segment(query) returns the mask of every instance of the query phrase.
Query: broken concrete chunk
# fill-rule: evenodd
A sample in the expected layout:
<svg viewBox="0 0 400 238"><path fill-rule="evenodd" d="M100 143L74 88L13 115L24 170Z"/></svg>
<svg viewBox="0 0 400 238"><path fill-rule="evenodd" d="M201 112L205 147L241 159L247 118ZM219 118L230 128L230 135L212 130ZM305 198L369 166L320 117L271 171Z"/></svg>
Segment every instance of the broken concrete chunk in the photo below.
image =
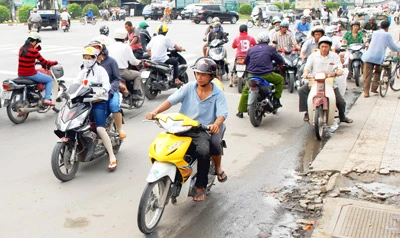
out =
<svg viewBox="0 0 400 238"><path fill-rule="evenodd" d="M326 186L326 190L328 191L332 191L334 189L337 179L339 175L337 172L336 174L332 175L329 180L327 185Z"/></svg>
<svg viewBox="0 0 400 238"><path fill-rule="evenodd" d="M328 196L332 198L338 197L340 195L337 193L330 193Z"/></svg>
<svg viewBox="0 0 400 238"><path fill-rule="evenodd" d="M390 173L391 172L387 169L381 169L379 172L379 174L385 175L389 175Z"/></svg>
<svg viewBox="0 0 400 238"><path fill-rule="evenodd" d="M347 193L351 192L351 190L347 188L340 188L339 191L341 193Z"/></svg>

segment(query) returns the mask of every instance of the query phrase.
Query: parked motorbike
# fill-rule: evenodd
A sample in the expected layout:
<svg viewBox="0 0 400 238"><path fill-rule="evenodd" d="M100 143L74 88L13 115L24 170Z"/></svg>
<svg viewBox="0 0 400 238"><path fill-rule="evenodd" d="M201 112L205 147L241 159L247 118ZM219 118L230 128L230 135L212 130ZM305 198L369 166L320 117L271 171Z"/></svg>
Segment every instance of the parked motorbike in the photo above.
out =
<svg viewBox="0 0 400 238"><path fill-rule="evenodd" d="M347 51L349 55L349 59L350 63L349 65L351 68L353 73L352 77L355 81L355 85L360 86L361 78L361 74L363 62L362 62L361 58L363 54L365 47L366 46L362 43L353 43L348 46Z"/></svg>
<svg viewBox="0 0 400 238"><path fill-rule="evenodd" d="M270 20L268 18L264 19L260 22L259 20L258 22L258 15L254 15L256 16L251 16L248 20L246 24L248 28L251 28L256 25L257 26L262 26L263 28L267 28L269 26L270 22Z"/></svg>
<svg viewBox="0 0 400 238"><path fill-rule="evenodd" d="M226 59L227 54L226 50L223 45L228 42L228 38L226 37L230 34L228 33L224 33L224 35L223 39L216 39L212 40L208 46L207 54L208 56L209 57L215 61L218 67L217 72L217 77L222 81L223 77L226 72L227 76L229 73L229 69L228 65L227 58Z"/></svg>
<svg viewBox="0 0 400 238"><path fill-rule="evenodd" d="M295 86L296 77L298 60L299 60L299 56L298 49L293 47L287 47L279 49L278 48L278 52L280 52L282 57L284 58L285 64L281 67L281 71L284 75L284 84L289 86L288 87L288 92L293 93Z"/></svg>
<svg viewBox="0 0 400 238"><path fill-rule="evenodd" d="M258 127L261 124L262 118L266 113L270 113L277 114L277 108L275 108L276 100L274 96L275 92L275 88L274 85L263 79L258 77L248 77L249 90L248 107L248 112L251 123L254 127Z"/></svg>
<svg viewBox="0 0 400 238"><path fill-rule="evenodd" d="M66 20L62 20L61 23L61 29L65 32L69 31L70 26L69 25L68 21Z"/></svg>
<svg viewBox="0 0 400 238"><path fill-rule="evenodd" d="M56 178L64 182L72 180L75 176L79 167L79 162L89 162L102 157L108 153L97 133L96 125L91 114L92 110L92 106L91 101L96 100L95 91L102 85L91 85L91 87L78 84L72 84L65 93L65 96L68 100L59 113L56 120L56 129L54 132L60 139L56 144L52 151L51 162L52 170ZM122 141L119 136L112 114L107 117L106 130L111 140L114 154L117 154L121 145Z"/></svg>
<svg viewBox="0 0 400 238"><path fill-rule="evenodd" d="M22 124L28 117L29 113L33 112L46 113L52 108L56 113L60 110L56 107L49 106L44 104L44 98L42 94L45 89L45 84L36 82L30 79L22 77L20 77L13 79L8 79L3 82L3 94L4 104L3 106L7 108L7 115L12 122L16 124ZM53 86L52 90L55 101L59 102L63 101L62 94L66 90L65 81L60 79L64 74L62 65L55 65L55 66L38 69L39 72L49 75L53 78Z"/></svg>
<svg viewBox="0 0 400 238"><path fill-rule="evenodd" d="M141 73L142 82L145 86L145 94L148 99L151 100L155 99L158 94L162 91L165 91L172 88L178 88L182 85L176 85L174 82L173 75L172 70L173 72L172 66L163 63L159 63L149 60L143 60L144 69ZM179 70L178 77L185 85L189 81L188 75L186 71L188 67L186 61L181 54L179 54L177 50L169 50L170 57L176 58L179 64L178 69Z"/></svg>
<svg viewBox="0 0 400 238"><path fill-rule="evenodd" d="M234 82L237 82L238 90L239 93L242 93L244 87L246 82L247 72L246 73L245 57L238 57L236 58L235 67L233 71Z"/></svg>
<svg viewBox="0 0 400 238"><path fill-rule="evenodd" d="M309 79L309 85L311 88L308 98L307 102L308 106L309 122L314 128L315 134L318 140L321 140L324 134L324 127L333 125L335 117L336 107L336 99L334 89L334 77L336 77L336 73L317 73L314 75L310 75L306 77Z"/></svg>
<svg viewBox="0 0 400 238"><path fill-rule="evenodd" d="M187 201L187 196L194 196L193 192L197 174L197 158L190 156L192 138L188 136L188 133L198 130L207 130L207 128L196 121L180 113L169 113L167 114L160 114L155 117L155 123L160 127L166 130L166 133L160 133L154 140L149 148L149 157L150 161L153 165L146 179L147 184L142 194L138 210L138 215L137 220L140 231L146 234L152 233L155 229L162 216L165 207L170 200L173 205L178 205ZM208 184L205 192L210 192L215 180L215 166L214 161L210 156L210 167L208 177ZM222 148L226 148L225 142L221 141Z"/></svg>
<svg viewBox="0 0 400 238"><path fill-rule="evenodd" d="M126 12L121 10L118 14L117 19L118 17L119 22L120 20L125 21L126 16Z"/></svg>

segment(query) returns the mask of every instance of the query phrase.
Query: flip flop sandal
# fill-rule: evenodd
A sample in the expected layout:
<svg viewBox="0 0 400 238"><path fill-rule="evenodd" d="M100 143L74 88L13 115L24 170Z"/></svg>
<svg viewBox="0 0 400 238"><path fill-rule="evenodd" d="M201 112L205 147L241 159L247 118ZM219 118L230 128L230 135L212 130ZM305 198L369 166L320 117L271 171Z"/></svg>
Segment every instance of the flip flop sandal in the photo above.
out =
<svg viewBox="0 0 400 238"><path fill-rule="evenodd" d="M116 170L117 166L117 161L114 161L110 163L109 164L108 168L110 172Z"/></svg>
<svg viewBox="0 0 400 238"><path fill-rule="evenodd" d="M305 113L303 120L303 121L308 122L309 120L309 114L307 113Z"/></svg>
<svg viewBox="0 0 400 238"><path fill-rule="evenodd" d="M192 189L192 193L193 201L197 202L201 202L205 200L206 199L202 200L199 201L195 200L194 199L199 197L204 194L205 197L206 195L206 189L203 188L201 192L197 192L196 189L196 187L193 187Z"/></svg>
<svg viewBox="0 0 400 238"><path fill-rule="evenodd" d="M348 123L353 123L353 120L349 118L346 117L343 121L342 119L341 122Z"/></svg>
<svg viewBox="0 0 400 238"><path fill-rule="evenodd" d="M225 182L228 178L228 176L226 175L224 171L219 174L217 174L217 178L220 183L221 183ZM225 177L223 178L221 177L225 174Z"/></svg>

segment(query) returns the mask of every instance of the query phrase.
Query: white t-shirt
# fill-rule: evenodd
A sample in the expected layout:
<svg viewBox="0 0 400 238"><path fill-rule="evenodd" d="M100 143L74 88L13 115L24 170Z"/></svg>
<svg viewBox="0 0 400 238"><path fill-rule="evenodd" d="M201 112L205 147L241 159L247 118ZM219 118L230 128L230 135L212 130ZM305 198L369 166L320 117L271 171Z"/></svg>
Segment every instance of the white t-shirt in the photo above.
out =
<svg viewBox="0 0 400 238"><path fill-rule="evenodd" d="M128 66L128 62L132 65L138 65L139 61L136 59L130 46L121 42L116 42L108 47L109 55L111 57L115 59L118 65L119 70L120 69L127 69L129 65Z"/></svg>
<svg viewBox="0 0 400 238"><path fill-rule="evenodd" d="M168 55L167 54L167 50L170 49L174 48L175 44L168 38L165 36L160 34L152 38L148 45L147 45L146 49L151 51L151 60L156 62L163 63L169 59Z"/></svg>
<svg viewBox="0 0 400 238"><path fill-rule="evenodd" d="M70 18L71 17L68 12L63 12L60 14L61 20L68 21Z"/></svg>
<svg viewBox="0 0 400 238"><path fill-rule="evenodd" d="M109 77L107 71L101 66L99 66L96 62L89 73L86 73L89 71L85 68L81 70L76 78L73 83L76 84L81 84L83 80L87 79L88 81L88 85L93 84L102 84L102 88L103 88L108 92L111 88L110 82L109 81ZM102 96L98 97L93 98L95 99L101 99L107 101L108 99L108 95L107 93Z"/></svg>
<svg viewBox="0 0 400 238"><path fill-rule="evenodd" d="M323 9L321 12L321 19L328 19L328 12Z"/></svg>
<svg viewBox="0 0 400 238"><path fill-rule="evenodd" d="M311 11L309 9L305 9L303 12L303 15L306 16L310 16Z"/></svg>

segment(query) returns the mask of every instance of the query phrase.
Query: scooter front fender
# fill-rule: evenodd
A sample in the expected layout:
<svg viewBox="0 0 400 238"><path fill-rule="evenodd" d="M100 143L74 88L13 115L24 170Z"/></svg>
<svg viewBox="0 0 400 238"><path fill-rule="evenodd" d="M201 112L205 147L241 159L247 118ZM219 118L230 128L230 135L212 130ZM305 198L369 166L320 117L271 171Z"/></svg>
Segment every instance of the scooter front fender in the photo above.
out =
<svg viewBox="0 0 400 238"><path fill-rule="evenodd" d="M311 87L310 91L308 95L307 102L309 118L309 124L314 125L314 116L315 112L314 107L314 97L316 96L317 92L317 83L314 82L314 83Z"/></svg>
<svg viewBox="0 0 400 238"><path fill-rule="evenodd" d="M176 173L176 166L170 163L164 163L156 161L155 161L152 166L150 171L146 179L147 182L150 183L154 182L164 177L166 177L170 178L171 182L174 182Z"/></svg>
<svg viewBox="0 0 400 238"><path fill-rule="evenodd" d="M336 96L332 85L327 84L325 90L325 95L328 99L328 111L327 126L333 125L335 117L336 105Z"/></svg>

